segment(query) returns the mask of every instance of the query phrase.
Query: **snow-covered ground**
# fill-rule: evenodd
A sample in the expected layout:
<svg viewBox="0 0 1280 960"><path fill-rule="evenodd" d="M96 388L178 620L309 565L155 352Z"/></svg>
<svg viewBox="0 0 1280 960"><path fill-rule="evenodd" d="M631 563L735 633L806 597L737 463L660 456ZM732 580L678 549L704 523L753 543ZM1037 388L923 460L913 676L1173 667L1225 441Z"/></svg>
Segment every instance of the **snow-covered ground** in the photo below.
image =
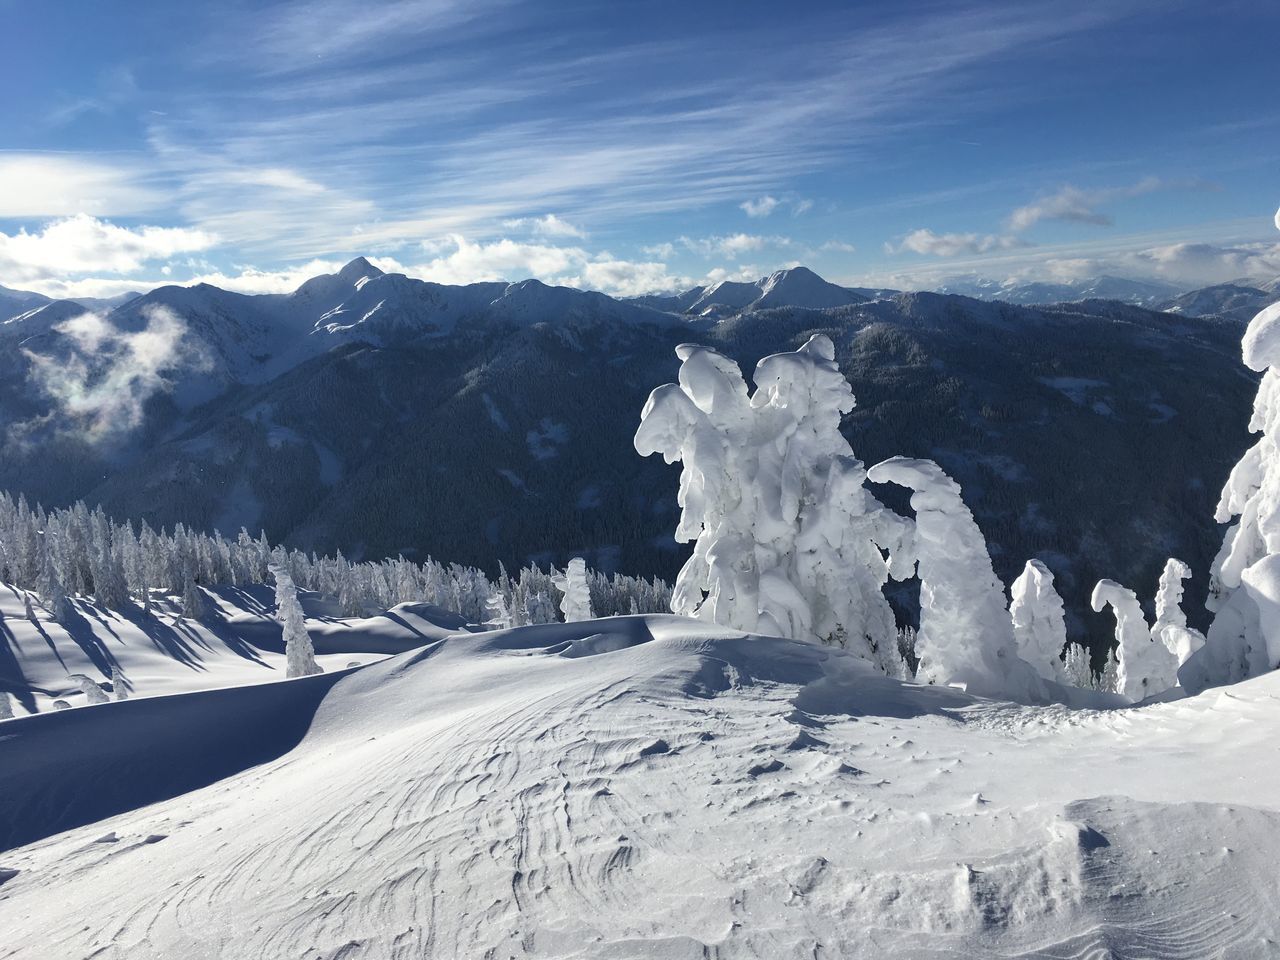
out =
<svg viewBox="0 0 1280 960"><path fill-rule="evenodd" d="M1280 950L1280 672L1180 701L1112 711L1012 706L943 687L897 682L835 648L742 634L676 616L641 616L453 635L364 667L297 680L57 712L0 724L0 827L42 838L0 854L0 957L200 958L639 957L1275 957ZM109 799L122 814L88 823Z"/></svg>
<svg viewBox="0 0 1280 960"><path fill-rule="evenodd" d="M68 676L85 675L105 686L116 666L121 672L127 697L148 697L283 680L285 659L280 627L276 619L270 587L222 588L205 592L211 610L202 621L181 619L176 598L155 600L155 616L145 618L136 607L128 615L106 609L84 598L71 601L77 615L65 626L58 624L32 593L34 621L25 615L25 591L0 583L0 675L14 692L11 702L15 716L51 710L56 699L77 707L87 702L84 693ZM370 619L343 619L336 615L335 605L305 594L302 599L319 664L328 671L371 662L424 644L465 626L462 618L424 604L405 604Z"/></svg>

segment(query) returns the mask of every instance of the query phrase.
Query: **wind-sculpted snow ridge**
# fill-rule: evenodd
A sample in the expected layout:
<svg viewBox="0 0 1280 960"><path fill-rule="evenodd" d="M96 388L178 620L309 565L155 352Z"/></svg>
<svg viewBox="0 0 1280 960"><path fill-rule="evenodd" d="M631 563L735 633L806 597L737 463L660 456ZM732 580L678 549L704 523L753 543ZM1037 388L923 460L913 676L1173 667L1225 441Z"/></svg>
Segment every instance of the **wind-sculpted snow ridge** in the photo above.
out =
<svg viewBox="0 0 1280 960"><path fill-rule="evenodd" d="M307 730L292 750L170 800L138 795L136 809L0 853L0 923L5 957L190 958L543 958L1082 957L1268 957L1280 935L1280 891L1272 881L1280 846L1280 766L1260 762L1280 737L1280 674L1141 711L1075 711L987 702L953 688L896 682L846 651L778 638L756 637L686 618L647 615L452 637L354 672L287 682L291 690L333 684L316 703L299 703L272 719L272 729L305 717ZM157 764L183 751L189 726L133 722L154 700L116 703L5 723L0 766L0 816L16 792L81 797L94 788L75 767L31 761L27 746L58 751L58 739L137 737L134 765L115 779L119 794L153 779ZM243 692L279 703L273 684Z"/></svg>

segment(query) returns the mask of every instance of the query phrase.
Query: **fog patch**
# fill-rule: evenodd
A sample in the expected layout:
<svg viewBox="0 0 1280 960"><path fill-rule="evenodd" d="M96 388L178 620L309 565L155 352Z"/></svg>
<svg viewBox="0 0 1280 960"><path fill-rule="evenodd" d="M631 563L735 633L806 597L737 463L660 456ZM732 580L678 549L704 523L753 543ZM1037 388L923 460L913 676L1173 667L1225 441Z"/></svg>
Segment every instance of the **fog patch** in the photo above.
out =
<svg viewBox="0 0 1280 960"><path fill-rule="evenodd" d="M25 348L23 352L30 362L29 379L54 401L61 428L97 443L136 429L144 420L146 403L153 395L172 391L174 371L197 372L211 368L211 362L202 342L187 337L187 324L171 310L154 305L143 312L147 325L139 331L122 331L101 314L83 313L51 328L64 339L58 350L47 355Z"/></svg>

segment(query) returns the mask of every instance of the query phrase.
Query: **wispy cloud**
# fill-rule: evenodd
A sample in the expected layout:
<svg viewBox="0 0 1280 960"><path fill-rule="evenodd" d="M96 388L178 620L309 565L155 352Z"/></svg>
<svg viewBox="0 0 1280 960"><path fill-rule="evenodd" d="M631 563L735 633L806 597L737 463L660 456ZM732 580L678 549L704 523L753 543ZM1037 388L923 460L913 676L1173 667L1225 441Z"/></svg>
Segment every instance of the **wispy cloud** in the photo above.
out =
<svg viewBox="0 0 1280 960"><path fill-rule="evenodd" d="M1008 220L1008 228L1015 232L1022 232L1043 221L1062 221L1107 226L1114 224L1112 215L1102 210L1103 206L1116 201L1140 196L1162 190L1181 189L1206 189L1212 186L1202 181L1170 181L1148 176L1131 185L1087 189L1066 185L1057 190L1013 211Z"/></svg>
<svg viewBox="0 0 1280 960"><path fill-rule="evenodd" d="M0 219L21 219L70 216L85 214L100 216L126 216L154 212L163 205L165 197L146 176L139 174L137 162L112 162L86 156L23 152L0 152Z"/></svg>
<svg viewBox="0 0 1280 960"><path fill-rule="evenodd" d="M950 257L966 254L980 254L998 250L1004 250L1026 245L1024 241L1010 235L982 235L974 233L949 233L939 234L927 229L917 229L907 234L896 243L886 244L886 253L910 252L923 255Z"/></svg>

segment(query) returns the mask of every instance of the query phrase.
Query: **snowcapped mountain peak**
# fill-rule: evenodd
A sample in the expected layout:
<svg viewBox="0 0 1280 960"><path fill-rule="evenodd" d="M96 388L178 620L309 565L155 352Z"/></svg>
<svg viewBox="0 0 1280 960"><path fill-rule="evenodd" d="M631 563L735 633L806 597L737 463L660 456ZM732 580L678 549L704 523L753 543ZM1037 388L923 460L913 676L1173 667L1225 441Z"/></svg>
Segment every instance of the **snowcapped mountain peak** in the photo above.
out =
<svg viewBox="0 0 1280 960"><path fill-rule="evenodd" d="M673 298L647 298L643 301L661 309L673 309L700 316L715 317L778 307L822 309L864 302L867 298L858 293L827 281L805 266L796 266L774 272L767 277L751 282L724 280Z"/></svg>
<svg viewBox="0 0 1280 960"><path fill-rule="evenodd" d="M353 286L359 286L362 282L372 278L384 275L383 271L368 261L365 257L361 256L350 261L335 275L343 282Z"/></svg>

